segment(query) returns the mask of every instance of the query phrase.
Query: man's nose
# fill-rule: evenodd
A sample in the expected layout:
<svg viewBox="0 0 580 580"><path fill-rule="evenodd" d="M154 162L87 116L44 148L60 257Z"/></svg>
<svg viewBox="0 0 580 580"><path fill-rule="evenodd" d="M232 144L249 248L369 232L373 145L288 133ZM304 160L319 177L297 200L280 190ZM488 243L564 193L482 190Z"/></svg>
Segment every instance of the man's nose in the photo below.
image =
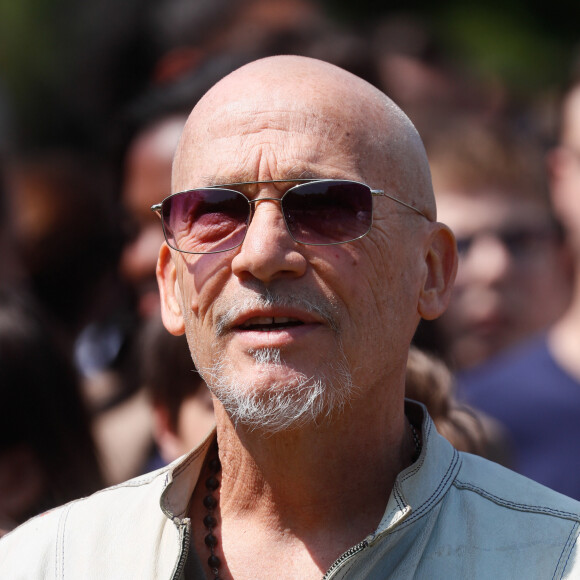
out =
<svg viewBox="0 0 580 580"><path fill-rule="evenodd" d="M249 226L243 243L232 261L232 270L239 278L254 277L265 283L270 282L275 279L286 277L300 277L306 272L307 262L301 251L303 246L294 241L287 228L283 215L280 200L271 198L259 198L253 202L254 207L253 216Z"/></svg>

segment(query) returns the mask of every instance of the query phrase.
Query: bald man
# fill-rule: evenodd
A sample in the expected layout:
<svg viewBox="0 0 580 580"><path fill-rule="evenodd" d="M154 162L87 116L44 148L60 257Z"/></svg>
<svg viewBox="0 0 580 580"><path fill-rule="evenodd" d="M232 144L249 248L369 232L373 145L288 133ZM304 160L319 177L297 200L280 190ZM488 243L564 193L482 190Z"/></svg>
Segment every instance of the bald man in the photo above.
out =
<svg viewBox="0 0 580 580"><path fill-rule="evenodd" d="M406 116L378 90L341 69L316 60L287 56L255 61L224 78L197 104L186 125L173 165L173 194L152 208L161 215L165 237L157 267L164 324L172 334L186 333L193 359L212 391L217 426L203 444L167 468L69 505L26 524L0 542L0 567L9 577L92 578L265 578L269 579L571 577L575 564L580 505L493 464L458 452L437 433L424 407L404 399L404 376L410 342L420 318L433 319L445 310L456 269L456 249L450 229L437 222L428 166L420 138Z"/></svg>

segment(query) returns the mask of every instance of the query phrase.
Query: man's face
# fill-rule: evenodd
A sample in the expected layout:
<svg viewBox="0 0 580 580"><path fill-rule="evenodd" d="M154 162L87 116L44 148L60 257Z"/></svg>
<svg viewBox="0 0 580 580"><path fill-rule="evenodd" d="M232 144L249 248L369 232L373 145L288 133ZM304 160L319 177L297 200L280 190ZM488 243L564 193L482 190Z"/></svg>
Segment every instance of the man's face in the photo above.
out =
<svg viewBox="0 0 580 580"><path fill-rule="evenodd" d="M229 389L250 390L257 394L289 388L299 390L313 378L334 386L349 384L344 374L349 374L355 387L366 392L379 389L395 368L404 368L407 348L419 318L417 311L426 220L382 197L375 201L374 226L367 237L351 243L329 246L310 246L294 243L285 226L279 203L270 201L258 203L243 245L228 252L209 255L190 255L173 252L182 313L193 358L210 386L222 385ZM297 116L285 107L273 107L260 114L243 106L207 121L203 144L196 140L194 152L185 150L174 173L174 191L213 184L298 177L341 178L367 182L371 187L384 188L380 175L361 175L357 161L364 152L338 111L327 108L325 118ZM280 197L293 183L251 185L241 189L249 198Z"/></svg>
<svg viewBox="0 0 580 580"><path fill-rule="evenodd" d="M472 366L548 325L561 313L564 303L563 290L565 286L562 251L544 205L534 200L525 200L508 191L491 190L486 192L452 191L441 191L437 198L440 216L452 229L456 235L459 254L459 267L452 299L446 313L440 320L454 360L459 367Z"/></svg>

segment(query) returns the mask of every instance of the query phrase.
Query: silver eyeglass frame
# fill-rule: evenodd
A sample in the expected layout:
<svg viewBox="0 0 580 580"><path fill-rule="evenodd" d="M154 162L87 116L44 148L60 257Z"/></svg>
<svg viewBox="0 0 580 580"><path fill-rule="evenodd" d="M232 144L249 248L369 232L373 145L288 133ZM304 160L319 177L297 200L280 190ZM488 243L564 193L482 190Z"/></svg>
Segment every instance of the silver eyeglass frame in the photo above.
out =
<svg viewBox="0 0 580 580"><path fill-rule="evenodd" d="M305 178L301 179L285 179L239 182L206 186L189 189L171 194L162 200L162 202L152 205L150 209L160 217L162 224L163 231L166 242L171 248L182 253L199 255L220 253L230 251L242 245L245 237L237 244L230 248L206 252L192 252L176 248L168 242L161 212L163 204L166 200L178 195L199 189L224 189L249 185L271 184L282 183L295 183L334 182L340 181L362 185L369 188L370 192L373 197L386 197L422 216L429 221L433 221L426 214L414 206L399 199L387 193L383 190L373 189L366 184L353 180L346 179L328 178L319 179L313 178ZM347 241L323 243L315 244L296 240L292 234L286 222L286 218L283 214L285 224L289 234L295 242L303 245L320 246L338 245L353 242L366 236L372 228L373 222L373 215L371 215L371 223L367 231L361 235L357 237ZM281 202L286 192L279 198L265 197L254 199L248 199L244 193L233 190L245 197L251 209L252 210L257 203L264 201L272 201ZM246 233L251 221L254 211L250 211L249 219L246 229Z"/></svg>

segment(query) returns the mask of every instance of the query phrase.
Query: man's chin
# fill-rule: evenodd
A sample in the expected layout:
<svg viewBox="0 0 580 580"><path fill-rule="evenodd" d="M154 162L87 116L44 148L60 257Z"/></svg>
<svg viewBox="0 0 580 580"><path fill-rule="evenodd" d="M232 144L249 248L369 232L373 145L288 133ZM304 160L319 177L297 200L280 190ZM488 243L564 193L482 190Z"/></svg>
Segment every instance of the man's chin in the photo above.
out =
<svg viewBox="0 0 580 580"><path fill-rule="evenodd" d="M211 391L220 402L236 428L242 426L247 429L270 433L275 433L312 424L319 424L340 413L356 392L351 376L343 356L339 356L327 362L324 368L308 369L306 364L298 368L292 362L285 360L283 354L277 349L260 349L250 353L253 360L246 359L235 365L231 359L224 357L210 368L203 370L202 374Z"/></svg>
<svg viewBox="0 0 580 580"><path fill-rule="evenodd" d="M340 413L352 396L353 387L342 384L338 389L324 380L313 378L295 376L291 381L260 380L252 384L236 382L220 382L209 387L220 402L236 428L241 427L254 431L273 434L292 429L304 427L310 424L320 424Z"/></svg>

